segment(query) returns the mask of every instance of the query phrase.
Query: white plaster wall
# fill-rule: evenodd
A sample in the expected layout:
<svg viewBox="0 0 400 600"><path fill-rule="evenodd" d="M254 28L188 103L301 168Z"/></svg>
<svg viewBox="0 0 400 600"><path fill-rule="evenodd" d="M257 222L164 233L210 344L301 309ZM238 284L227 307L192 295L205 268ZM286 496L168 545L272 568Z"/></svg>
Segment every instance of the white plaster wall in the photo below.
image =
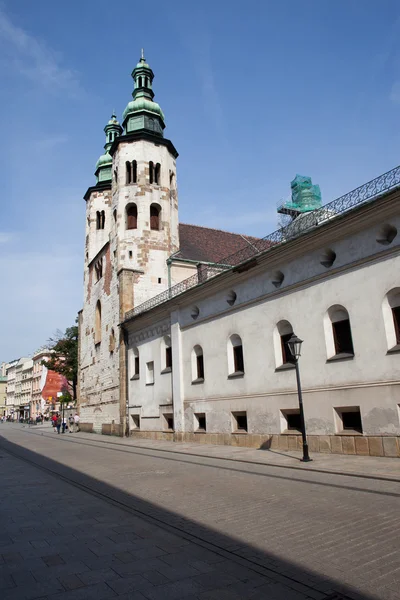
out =
<svg viewBox="0 0 400 600"><path fill-rule="evenodd" d="M266 264L262 273L254 275L251 271L235 279L231 277L222 291L199 292L199 300L184 305L180 296L179 307L172 307L178 316L181 349L174 363L174 389L181 390L175 397L175 413L179 405L185 410L185 430L194 431L194 413L207 413L207 432L232 432L232 411L247 411L249 433L278 433L282 431L281 409L298 408L294 370L276 371L279 361L279 345L273 345L274 331L279 320L289 321L297 335L304 340L300 365L308 430L310 434L331 434L336 431L334 407L359 406L365 434L400 434L399 412L400 384L398 354L387 354L388 342L383 313L384 298L388 291L400 286L400 268L399 235L389 247L376 243L376 233L380 227L379 221L376 226L346 239L338 239L332 247L338 256L332 268L328 270L319 263L324 247L309 251L296 259L278 266L275 258ZM329 307L338 303L346 308L350 317L355 355L351 360L328 362L324 317ZM227 341L232 334L239 334L243 341L245 374L242 378L228 379ZM203 347L205 379L204 383L192 385L191 353L195 344ZM271 282L271 276L278 267L286 275L281 288L277 290ZM226 300L232 288L237 294L236 304L231 308ZM195 321L191 315L194 304L200 309L199 316ZM397 216L390 221L400 227L400 220ZM176 388L175 381L181 377L182 383ZM143 354L148 343L144 340ZM134 322L129 326L134 333Z"/></svg>
<svg viewBox="0 0 400 600"><path fill-rule="evenodd" d="M164 336L170 337L170 326L168 322L162 321L155 324L150 328L143 331L139 331L129 337L128 354L128 396L129 414L139 414L141 418L141 429L150 431L164 429L162 414L173 412L172 406L173 402L172 391L172 372L161 373L165 368L165 349ZM146 366L147 362L154 362L154 385L146 385ZM140 372L139 379L132 379L134 372L133 348L139 352L140 366ZM132 420L130 416L129 423L132 430Z"/></svg>

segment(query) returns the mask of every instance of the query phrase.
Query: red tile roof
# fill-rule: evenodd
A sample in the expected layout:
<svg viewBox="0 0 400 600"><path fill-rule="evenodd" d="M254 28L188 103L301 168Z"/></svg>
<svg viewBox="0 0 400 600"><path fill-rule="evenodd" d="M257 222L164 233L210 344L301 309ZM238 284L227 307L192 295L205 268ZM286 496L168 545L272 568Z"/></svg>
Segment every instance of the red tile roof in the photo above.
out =
<svg viewBox="0 0 400 600"><path fill-rule="evenodd" d="M216 263L245 248L250 247L260 241L259 238L233 233L211 228L187 224L179 223L180 249L173 257L177 258L195 260L202 262L211 262Z"/></svg>

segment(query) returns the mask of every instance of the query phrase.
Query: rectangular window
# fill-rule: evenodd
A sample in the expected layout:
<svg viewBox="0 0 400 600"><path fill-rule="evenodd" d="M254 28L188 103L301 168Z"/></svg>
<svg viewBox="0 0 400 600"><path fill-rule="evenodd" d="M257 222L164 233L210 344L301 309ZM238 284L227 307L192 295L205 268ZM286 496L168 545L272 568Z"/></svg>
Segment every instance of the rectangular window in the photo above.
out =
<svg viewBox="0 0 400 600"><path fill-rule="evenodd" d="M350 432L351 431L359 433L363 433L362 423L360 409L357 405L357 407L349 407L335 408L337 414L339 418L339 430L346 431Z"/></svg>
<svg viewBox="0 0 400 600"><path fill-rule="evenodd" d="M172 368L172 349L171 347L167 347L165 350L165 364L166 368Z"/></svg>
<svg viewBox="0 0 400 600"><path fill-rule="evenodd" d="M243 347L242 345L238 345L233 347L234 365L234 367L235 373L240 372L244 373L244 366L243 351Z"/></svg>
<svg viewBox="0 0 400 600"><path fill-rule="evenodd" d="M282 424L283 425L282 429L285 431L293 431L300 432L301 428L300 411L297 409L289 409L287 410L281 410L282 415L284 420Z"/></svg>
<svg viewBox="0 0 400 600"><path fill-rule="evenodd" d="M392 308L392 310L393 318L395 331L396 339L396 344L400 344L400 306Z"/></svg>
<svg viewBox="0 0 400 600"><path fill-rule="evenodd" d="M291 338L293 334L291 333L290 333L288 334L281 335L282 358L283 364L291 363L295 364L295 359L292 354L288 345L288 342Z"/></svg>
<svg viewBox="0 0 400 600"><path fill-rule="evenodd" d="M154 383L154 362L152 361L146 363L146 385L153 385Z"/></svg>
<svg viewBox="0 0 400 600"><path fill-rule="evenodd" d="M204 360L203 355L198 355L197 357L196 355L197 373L197 378L200 379L204 379Z"/></svg>
<svg viewBox="0 0 400 600"><path fill-rule="evenodd" d="M132 421L133 429L136 430L140 429L140 415L136 414L137 415L131 415Z"/></svg>
<svg viewBox="0 0 400 600"><path fill-rule="evenodd" d="M134 375L139 376L139 367L140 365L139 360L139 356L135 356L134 359Z"/></svg>
<svg viewBox="0 0 400 600"><path fill-rule="evenodd" d="M344 319L346 320L337 321L332 324L335 349L336 354L350 354L354 355L354 351L352 339L350 323L349 319Z"/></svg>
<svg viewBox="0 0 400 600"><path fill-rule="evenodd" d="M173 414L171 413L169 414L164 414L165 428L168 430L173 430L174 428L174 421Z"/></svg>
<svg viewBox="0 0 400 600"><path fill-rule="evenodd" d="M243 412L234 412L232 413L233 421L233 427L234 431L239 432L247 432L248 428L247 427L247 414L244 410Z"/></svg>
<svg viewBox="0 0 400 600"><path fill-rule="evenodd" d="M195 417L197 426L196 430L199 431L206 431L206 417L205 413L195 413Z"/></svg>

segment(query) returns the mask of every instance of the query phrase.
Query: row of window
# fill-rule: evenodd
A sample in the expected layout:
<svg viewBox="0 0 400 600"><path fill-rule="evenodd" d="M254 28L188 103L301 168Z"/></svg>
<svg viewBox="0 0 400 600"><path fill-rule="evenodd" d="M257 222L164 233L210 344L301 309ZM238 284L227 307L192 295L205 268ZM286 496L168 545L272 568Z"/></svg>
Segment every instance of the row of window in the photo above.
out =
<svg viewBox="0 0 400 600"><path fill-rule="evenodd" d="M359 406L348 406L346 407L333 407L335 428L336 434L344 433L363 434L363 428L361 414ZM280 433L297 434L301 434L301 422L299 409L280 409ZM247 411L235 411L231 413L231 433L248 433ZM194 413L194 431L203 432L207 431L207 413ZM174 421L172 413L166 413L162 415L164 430L174 430ZM131 420L133 429L140 429L140 414L131 414Z"/></svg>
<svg viewBox="0 0 400 600"><path fill-rule="evenodd" d="M127 230L138 229L138 216L137 205L134 203L129 203L126 207L125 215L126 213L125 226ZM150 230L160 230L161 216L161 206L156 203L151 203L149 213L150 221ZM102 230L105 228L105 211L96 211L96 230ZM114 220L116 220L116 212L114 209Z"/></svg>
<svg viewBox="0 0 400 600"><path fill-rule="evenodd" d="M130 230L137 229L138 225L138 216L137 205L134 203L129 203L126 208L126 229ZM150 230L159 230L161 221L161 206L153 202L150 206Z"/></svg>
<svg viewBox="0 0 400 600"><path fill-rule="evenodd" d="M130 184L136 184L138 181L138 169L137 160L131 161L125 161L125 183L129 185ZM160 185L161 181L161 163L154 163L153 161L149 161L148 166L149 183L152 184ZM169 175L170 187L172 188L174 185L175 177L174 173L170 169ZM114 170L114 182L117 183L118 181L118 166Z"/></svg>
<svg viewBox="0 0 400 600"><path fill-rule="evenodd" d="M126 184L136 184L138 179L137 160L131 161L126 161L125 166L125 180ZM161 181L161 167L160 163L154 164L151 160L149 163L149 183L159 185ZM118 173L117 168L114 172L116 177L118 177Z"/></svg>
<svg viewBox="0 0 400 600"><path fill-rule="evenodd" d="M343 306L336 305L328 309L325 324L325 329L328 354L328 361L342 359L350 359L354 357L354 348L349 315L347 311ZM291 353L288 342L293 333L292 325L288 321L282 320L277 325L274 332L274 342L277 370L290 368L294 365L295 359ZM228 378L243 377L245 372L244 350L241 337L236 333L229 337L227 350L228 366ZM389 323L384 323L391 328L393 343L390 350L400 350L400 289L397 288L387 295L389 307ZM204 360L203 349L199 344L193 347L191 359L192 383L202 383L205 378ZM171 342L169 336L165 336L162 341L161 361L162 373L172 369L172 357ZM130 377L134 379L140 379L139 349L135 347L131 351ZM146 362L146 385L154 385L154 361Z"/></svg>

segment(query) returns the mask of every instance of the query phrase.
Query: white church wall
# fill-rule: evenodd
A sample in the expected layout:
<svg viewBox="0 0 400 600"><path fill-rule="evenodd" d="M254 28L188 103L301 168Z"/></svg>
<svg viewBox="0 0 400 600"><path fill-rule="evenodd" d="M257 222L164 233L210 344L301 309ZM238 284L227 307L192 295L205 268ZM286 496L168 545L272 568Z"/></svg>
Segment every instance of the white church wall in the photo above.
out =
<svg viewBox="0 0 400 600"><path fill-rule="evenodd" d="M341 422L336 409L360 408L364 436L400 436L397 354L386 354L393 341L393 320L385 305L386 293L400 287L400 280L396 279L400 264L398 236L388 246L376 243L377 232L382 224L378 217L374 225L351 233L339 226L335 232L336 238L323 245L321 236L299 249L297 256L287 254L282 245L282 260L274 250L262 265L246 273L225 275L186 299L180 297L179 304L171 302L171 318L178 326L179 349L174 349L173 387L175 415L184 410L185 419L176 431L195 432L198 425L198 415L206 415L208 434L233 434L235 424L232 413L246 411L249 435L281 434L288 428L283 412L298 409L295 373L292 368L279 369L282 363L281 346L278 324L286 320L304 341L300 363L308 432L312 436L333 436L341 431ZM329 361L332 355L331 322L327 317L328 309L336 304L344 307L349 314L355 357ZM228 339L235 334L241 337L244 353L244 376L229 377ZM202 346L204 359L204 382L193 382L193 350L194 346ZM326 248L333 248L337 258L331 267L322 266L321 259ZM271 279L278 268L285 276L280 288L274 286ZM399 228L400 217L391 215L390 222ZM233 307L226 300L232 300L231 291L237 293ZM198 309L198 316L194 319L194 306Z"/></svg>

